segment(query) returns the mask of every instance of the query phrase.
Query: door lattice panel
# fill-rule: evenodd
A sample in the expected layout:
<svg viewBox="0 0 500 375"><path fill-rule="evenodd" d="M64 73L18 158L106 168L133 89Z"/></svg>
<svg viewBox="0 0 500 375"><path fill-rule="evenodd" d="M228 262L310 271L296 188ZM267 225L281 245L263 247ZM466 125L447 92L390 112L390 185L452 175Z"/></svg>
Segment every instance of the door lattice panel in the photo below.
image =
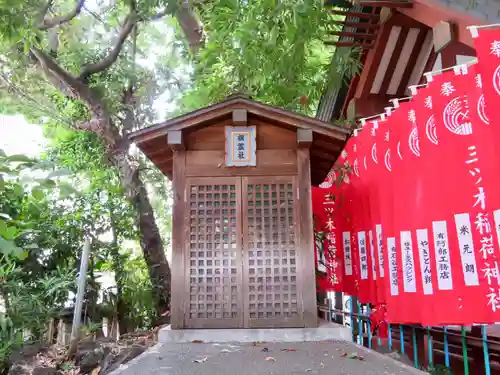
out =
<svg viewBox="0 0 500 375"><path fill-rule="evenodd" d="M242 325L241 258L241 225L238 221L241 215L237 212L241 197L240 180L232 178L219 184L209 184L214 180L198 179L188 184L190 221L188 263L189 306L186 315L187 325L194 327L237 327Z"/></svg>
<svg viewBox="0 0 500 375"><path fill-rule="evenodd" d="M243 189L244 199L244 213L245 219L243 230L247 232L246 261L247 302L248 316L251 326L255 327L264 326L283 326L283 322L287 322L292 326L301 324L301 306L299 305L297 259L295 239L294 193L295 185L292 178L283 178L272 183L258 178L250 179Z"/></svg>

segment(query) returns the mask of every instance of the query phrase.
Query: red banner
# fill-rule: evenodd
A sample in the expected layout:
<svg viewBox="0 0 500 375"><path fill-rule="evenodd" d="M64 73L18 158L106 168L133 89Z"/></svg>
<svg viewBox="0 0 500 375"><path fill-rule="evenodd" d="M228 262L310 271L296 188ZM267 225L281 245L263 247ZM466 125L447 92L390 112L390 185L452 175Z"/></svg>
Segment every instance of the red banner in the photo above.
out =
<svg viewBox="0 0 500 375"><path fill-rule="evenodd" d="M500 29L480 29L475 42L479 62L475 65L463 67L437 75L409 101L401 102L389 118L368 122L365 127L349 140L337 164L337 169L345 162L350 169L341 184L331 183L338 175L331 174L323 187L320 205L314 204L314 210L320 212L325 239L323 255L318 251L318 260L323 260L329 290L341 291L358 296L362 303L387 303L387 320L393 323L420 323L426 325L468 325L476 323L494 323L500 321L500 270L498 264L500 253L500 177L497 170L500 163L500 149L495 145L500 133L500 112L490 110L500 99Z"/></svg>

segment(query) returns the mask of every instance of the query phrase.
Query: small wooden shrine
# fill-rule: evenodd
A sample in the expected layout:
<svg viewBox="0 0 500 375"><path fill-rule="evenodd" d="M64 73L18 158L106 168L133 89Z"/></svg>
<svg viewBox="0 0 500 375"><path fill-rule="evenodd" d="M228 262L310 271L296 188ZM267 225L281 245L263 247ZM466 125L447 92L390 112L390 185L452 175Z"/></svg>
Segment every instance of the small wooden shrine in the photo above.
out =
<svg viewBox="0 0 500 375"><path fill-rule="evenodd" d="M317 327L317 314L311 197L311 184L317 185L323 181L341 150L349 134L348 130L311 118L256 102L242 96L234 96L221 103L195 111L134 133L131 138L152 162L173 181L174 195L172 244L173 248L172 271L171 321L173 329L190 328L218 328Z"/></svg>

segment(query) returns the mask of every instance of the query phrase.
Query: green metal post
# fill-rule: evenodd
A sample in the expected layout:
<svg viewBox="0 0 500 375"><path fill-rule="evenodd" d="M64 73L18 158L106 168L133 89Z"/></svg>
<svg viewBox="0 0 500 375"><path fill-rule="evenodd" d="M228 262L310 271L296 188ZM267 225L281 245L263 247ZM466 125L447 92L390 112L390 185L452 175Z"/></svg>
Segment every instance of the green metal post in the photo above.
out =
<svg viewBox="0 0 500 375"><path fill-rule="evenodd" d="M427 336L428 350L429 366L432 367L433 363L433 343L432 336L429 325L426 330L427 330Z"/></svg>
<svg viewBox="0 0 500 375"><path fill-rule="evenodd" d="M388 346L390 351L392 351L392 327L390 323L388 323Z"/></svg>
<svg viewBox="0 0 500 375"><path fill-rule="evenodd" d="M400 329L400 343L401 353L405 354L405 350L404 335L403 327L400 323L399 327Z"/></svg>
<svg viewBox="0 0 500 375"><path fill-rule="evenodd" d="M443 327L444 333L443 342L444 346L445 358L445 365L448 369L450 366L449 349L448 342L447 331L447 327Z"/></svg>
<svg viewBox="0 0 500 375"><path fill-rule="evenodd" d="M349 300L350 306L350 323L352 335L352 339L353 343L355 341L354 336L354 319L353 310L354 306L353 301L353 296L350 296Z"/></svg>
<svg viewBox="0 0 500 375"><path fill-rule="evenodd" d="M416 336L416 332L415 327L412 327L412 336L413 348L414 364L415 368L419 368L418 355L417 341Z"/></svg>
<svg viewBox="0 0 500 375"><path fill-rule="evenodd" d="M491 375L490 361L489 356L488 346L487 339L487 326L483 324L482 328L482 332L483 350L485 366L485 375Z"/></svg>
<svg viewBox="0 0 500 375"><path fill-rule="evenodd" d="M363 329L362 312L362 308L359 299L357 300L358 312L358 343L361 345L363 345Z"/></svg>
<svg viewBox="0 0 500 375"><path fill-rule="evenodd" d="M369 305L367 305L367 317L368 317L367 321L368 339L368 348L370 348L371 350L372 345L371 341L372 341L371 327L371 323L370 316L371 310Z"/></svg>
<svg viewBox="0 0 500 375"><path fill-rule="evenodd" d="M464 365L464 375L469 375L469 369L468 354L466 336L466 329L462 325L461 330L461 338L463 355Z"/></svg>
<svg viewBox="0 0 500 375"><path fill-rule="evenodd" d="M330 298L327 298L328 304L328 321L331 322L332 322L333 318L332 313L332 302Z"/></svg>

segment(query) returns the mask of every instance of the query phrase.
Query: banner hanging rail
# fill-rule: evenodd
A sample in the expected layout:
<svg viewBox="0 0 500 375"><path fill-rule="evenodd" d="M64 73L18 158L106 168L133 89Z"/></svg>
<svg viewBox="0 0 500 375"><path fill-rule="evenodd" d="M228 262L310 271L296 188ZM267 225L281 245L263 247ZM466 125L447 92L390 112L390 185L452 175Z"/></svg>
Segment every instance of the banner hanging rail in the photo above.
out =
<svg viewBox="0 0 500 375"><path fill-rule="evenodd" d="M434 74L435 75L437 75L447 71L454 70L458 68L463 67L464 65L468 67L469 66L476 64L478 60L474 59L466 63L457 65L450 67L437 70L433 71L425 72L423 75L426 77L427 83L432 82Z"/></svg>
<svg viewBox="0 0 500 375"><path fill-rule="evenodd" d="M479 36L478 29L483 29L487 28L500 27L500 25L498 22L497 24L479 25L474 25L465 27L471 32L471 34L472 38L476 38Z"/></svg>
<svg viewBox="0 0 500 375"><path fill-rule="evenodd" d="M417 85L412 85L408 86L408 87L410 91L412 96L418 95L417 94L418 88L422 88L427 86L427 84L421 84Z"/></svg>
<svg viewBox="0 0 500 375"><path fill-rule="evenodd" d="M408 101L412 99L412 97L406 97L402 98L397 98L388 100L393 104L394 109L399 108L399 103L403 101Z"/></svg>
<svg viewBox="0 0 500 375"><path fill-rule="evenodd" d="M366 120L371 120L375 119L380 118L381 121L385 121L386 112L382 113L381 113L367 117L361 118L360 121L362 127L364 127L366 124ZM379 122L376 120L372 121L375 122Z"/></svg>

